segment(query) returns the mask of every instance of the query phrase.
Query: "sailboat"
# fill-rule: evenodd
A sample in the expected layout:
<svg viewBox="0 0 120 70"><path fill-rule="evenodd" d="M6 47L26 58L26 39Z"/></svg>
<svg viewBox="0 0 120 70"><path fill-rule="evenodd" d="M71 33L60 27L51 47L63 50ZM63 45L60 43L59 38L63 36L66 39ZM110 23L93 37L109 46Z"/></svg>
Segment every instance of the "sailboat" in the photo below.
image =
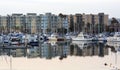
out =
<svg viewBox="0 0 120 70"><path fill-rule="evenodd" d="M89 37L89 35L85 34L82 32L81 32L77 35L79 36L73 37L72 36L72 40L75 41L92 41L92 38Z"/></svg>

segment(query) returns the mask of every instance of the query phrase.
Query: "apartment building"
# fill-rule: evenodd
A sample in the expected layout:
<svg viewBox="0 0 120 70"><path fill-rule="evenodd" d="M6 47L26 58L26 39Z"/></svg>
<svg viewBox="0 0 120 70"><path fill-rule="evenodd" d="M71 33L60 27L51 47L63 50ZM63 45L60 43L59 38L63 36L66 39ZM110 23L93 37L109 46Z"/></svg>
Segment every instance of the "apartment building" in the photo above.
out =
<svg viewBox="0 0 120 70"><path fill-rule="evenodd" d="M24 21L23 14L11 14L13 15L9 16L9 20L8 18L10 25L10 27L11 31L15 31L18 32L22 30L23 26L23 25L25 22Z"/></svg>
<svg viewBox="0 0 120 70"><path fill-rule="evenodd" d="M0 16L0 31L1 33L6 32L7 32L7 16Z"/></svg>
<svg viewBox="0 0 120 70"><path fill-rule="evenodd" d="M108 24L108 15L103 13L93 14L88 14L82 13L84 14L77 13L73 15L71 14L72 15L61 14L57 15L50 13L41 14L37 15L36 13L27 13L26 15L13 13L12 15L2 16L0 16L0 32L4 32L8 33L14 31L20 31L26 33L55 33L55 32L59 33L63 32L64 33L71 32L78 33L82 31L83 32L90 33L94 34L92 33L100 33L106 31L106 28L105 28Z"/></svg>
<svg viewBox="0 0 120 70"><path fill-rule="evenodd" d="M78 33L82 31L82 32L91 33L100 33L106 31L106 28L105 28L108 24L108 15L103 13L93 14L83 14L85 13L81 14L77 13L78 14L68 16L68 20L70 24L69 23L70 27L70 30L75 32L76 33L77 32Z"/></svg>
<svg viewBox="0 0 120 70"><path fill-rule="evenodd" d="M26 29L27 33L36 33L37 31L37 26L36 28L37 21L36 23L37 19L37 14L35 13L27 13L26 18Z"/></svg>
<svg viewBox="0 0 120 70"><path fill-rule="evenodd" d="M64 27L66 27L66 22L67 24L66 20L68 20L64 18L64 19L54 14L48 13L44 14L46 15L41 14L41 28L44 34L45 33L54 33L58 32L58 29Z"/></svg>
<svg viewBox="0 0 120 70"><path fill-rule="evenodd" d="M58 30L58 33L63 33L61 34L66 33L70 30L68 30L69 28L68 24L69 24L67 15L64 15L60 13L58 17L58 28L57 26Z"/></svg>

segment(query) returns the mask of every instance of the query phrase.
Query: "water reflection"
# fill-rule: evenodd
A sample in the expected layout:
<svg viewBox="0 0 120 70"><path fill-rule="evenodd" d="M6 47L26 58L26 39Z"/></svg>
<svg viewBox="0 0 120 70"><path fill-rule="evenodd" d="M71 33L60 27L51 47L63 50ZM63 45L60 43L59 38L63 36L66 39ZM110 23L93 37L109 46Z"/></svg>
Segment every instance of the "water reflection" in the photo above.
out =
<svg viewBox="0 0 120 70"><path fill-rule="evenodd" d="M58 59L62 59L67 57L68 56L78 56L82 57L89 56L94 56L105 57L103 56L108 55L108 48L111 48L113 52L114 48L113 46L113 48L108 45L110 44L105 45L107 44L96 42L89 42L81 41L65 42L59 42L51 41L53 42L48 42L40 43L40 45L36 47L24 48L4 48L0 49L0 55L8 55L8 56L12 55L14 57L21 57L34 58L38 58L36 57L50 59L57 57L61 57Z"/></svg>
<svg viewBox="0 0 120 70"><path fill-rule="evenodd" d="M120 42L107 42L106 45L111 48L111 51L115 52L119 51L120 53Z"/></svg>
<svg viewBox="0 0 120 70"><path fill-rule="evenodd" d="M32 59L36 58L38 62L38 58L40 61L40 59L44 61L45 63L44 59L47 60L53 60L51 59L55 60L55 59L64 61L64 63L67 63L63 60L67 59L66 61L70 59L71 58L67 58L69 57L76 57L72 61L76 63L79 61L82 61L81 64L82 65L86 62L87 64L84 65L85 68L90 66L86 66L86 65L90 65L95 66L94 68L90 70L95 70L95 68L97 65L98 64L99 66L100 64L100 63L106 67L110 67L110 68L118 70L120 68L118 68L120 64L120 59L119 61L120 55L119 57L118 52L120 52L120 46L119 42L94 42L88 41L90 42L86 41L71 41L73 42L69 41L63 42L47 41L49 42L45 42L39 43L39 46L33 47L28 47L18 48L21 46L17 46L17 48L13 47L15 48L10 47L0 48L0 56L5 58L7 64L8 62L10 66L10 69L8 70L15 70L12 68L12 64L14 65L13 67L16 68L15 63L15 59L13 63L12 60L12 59L17 58L24 57L28 59ZM89 62L90 62L88 58L92 58L94 62L93 62L89 64ZM95 65L92 65L92 63L97 63L97 64ZM110 55L112 51L113 54L114 52L114 55ZM80 58L81 59L76 59L77 57ZM78 65L78 69L76 68L78 70L80 69ZM89 70L87 69L82 69L85 70ZM10 58L6 58L6 56L8 57ZM31 68L28 68L28 70L30 69ZM70 62L72 60L68 61ZM36 67L39 68L39 67L40 66ZM53 70L52 67L51 70ZM31 69L31 70L35 70L33 69ZM30 62L33 63L35 62ZM36 64L37 65L40 63ZM97 56L97 60L96 58ZM24 67L23 65L22 67ZM25 70L24 68L23 70ZM8 60L9 59L11 60ZM84 60L85 59L87 60ZM110 60L111 59L113 60ZM76 60L78 61L75 61ZM80 62L79 63L80 65ZM83 64L82 63L83 61ZM44 66L44 63L43 64ZM62 64L61 65L62 67ZM74 64L73 65L74 67Z"/></svg>
<svg viewBox="0 0 120 70"><path fill-rule="evenodd" d="M112 66L112 62L110 65L112 68L112 70L120 70L118 66L117 66L119 62L118 61L118 56L117 52L120 52L120 43L118 42L108 42L107 41L106 46L112 49L110 50L115 53L114 56L114 60L115 58L114 63L116 65ZM106 62L105 64L107 65Z"/></svg>
<svg viewBox="0 0 120 70"><path fill-rule="evenodd" d="M87 42L81 41L83 42L77 41L79 42L73 42L73 45L72 43L70 47L71 49L71 55L84 56L97 56L104 57L104 55L108 55L108 48L103 44L105 43L101 43L97 42L98 43L92 42Z"/></svg>

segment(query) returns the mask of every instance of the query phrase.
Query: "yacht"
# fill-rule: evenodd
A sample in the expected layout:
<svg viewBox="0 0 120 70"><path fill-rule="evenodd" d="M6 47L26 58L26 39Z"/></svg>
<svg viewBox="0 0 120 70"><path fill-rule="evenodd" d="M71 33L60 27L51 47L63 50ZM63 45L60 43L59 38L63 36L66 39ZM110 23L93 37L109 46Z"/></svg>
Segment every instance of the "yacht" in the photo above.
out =
<svg viewBox="0 0 120 70"><path fill-rule="evenodd" d="M45 41L47 41L49 36L48 34L39 34L39 40L40 42Z"/></svg>
<svg viewBox="0 0 120 70"><path fill-rule="evenodd" d="M115 42L120 41L120 32L115 32L113 36L111 36L107 37L107 41L110 41Z"/></svg>
<svg viewBox="0 0 120 70"><path fill-rule="evenodd" d="M20 38L18 37L11 37L10 40L10 45L20 45Z"/></svg>
<svg viewBox="0 0 120 70"><path fill-rule="evenodd" d="M10 33L7 35L11 37L10 38L9 41L10 39L10 44L13 45L20 45L22 40L21 41L22 35L22 33L13 32L15 33Z"/></svg>
<svg viewBox="0 0 120 70"><path fill-rule="evenodd" d="M79 36L73 37L72 36L72 40L75 41L92 41L92 37L91 39L90 36L86 34L85 34L82 32L81 32L77 35Z"/></svg>
<svg viewBox="0 0 120 70"><path fill-rule="evenodd" d="M27 44L31 43L30 42L30 34L26 34L22 36L22 43Z"/></svg>
<svg viewBox="0 0 120 70"><path fill-rule="evenodd" d="M65 36L66 40L71 40L71 36L67 35Z"/></svg>
<svg viewBox="0 0 120 70"><path fill-rule="evenodd" d="M32 34L30 37L30 42L28 43L32 46L38 46L39 44L39 40L37 35L36 34Z"/></svg>
<svg viewBox="0 0 120 70"><path fill-rule="evenodd" d="M3 42L4 44L8 44L9 42L10 36L4 35L3 36Z"/></svg>
<svg viewBox="0 0 120 70"><path fill-rule="evenodd" d="M50 37L47 38L51 41L65 41L65 38L64 37L60 37L58 34L54 33L53 34L52 33Z"/></svg>
<svg viewBox="0 0 120 70"><path fill-rule="evenodd" d="M106 41L107 40L107 36L106 36L103 34L99 34L98 37L98 41Z"/></svg>

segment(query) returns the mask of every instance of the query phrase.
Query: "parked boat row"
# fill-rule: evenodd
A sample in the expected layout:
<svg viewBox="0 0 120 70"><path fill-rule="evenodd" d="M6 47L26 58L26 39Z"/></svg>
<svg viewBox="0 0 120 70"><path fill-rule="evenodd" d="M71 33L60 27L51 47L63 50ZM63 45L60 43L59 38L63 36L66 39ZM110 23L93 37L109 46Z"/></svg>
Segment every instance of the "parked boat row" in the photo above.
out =
<svg viewBox="0 0 120 70"><path fill-rule="evenodd" d="M13 45L27 44L30 44L31 42L35 42L33 43L38 42L38 36L37 35L27 34L19 33L13 32L15 33L10 33L7 35L1 35L0 38L0 42L4 44Z"/></svg>
<svg viewBox="0 0 120 70"><path fill-rule="evenodd" d="M112 36L107 37L107 41L117 41L115 42L120 41L120 32L114 32L116 33Z"/></svg>
<svg viewBox="0 0 120 70"><path fill-rule="evenodd" d="M117 41L119 42L120 40L120 32L108 33L110 34L101 33L97 35L92 36L90 35L84 34L82 31L79 35L78 33L78 36L74 37L72 37L72 40L75 41L85 41L83 40L88 41L112 41L110 42L114 41L112 42Z"/></svg>
<svg viewBox="0 0 120 70"><path fill-rule="evenodd" d="M120 39L120 32L116 32L108 34L102 33L95 35L89 35L82 32L80 32L77 36L73 36L69 34L63 35L61 36L56 33L50 34L52 35L42 34L24 34L20 32L19 33L13 32L15 33L10 33L7 35L0 35L0 42L5 43L3 44L7 43L12 44L18 44L16 45L23 44L27 44L38 45L40 41L48 41L46 40L53 41L65 41L69 40L76 41L118 41L119 43Z"/></svg>

